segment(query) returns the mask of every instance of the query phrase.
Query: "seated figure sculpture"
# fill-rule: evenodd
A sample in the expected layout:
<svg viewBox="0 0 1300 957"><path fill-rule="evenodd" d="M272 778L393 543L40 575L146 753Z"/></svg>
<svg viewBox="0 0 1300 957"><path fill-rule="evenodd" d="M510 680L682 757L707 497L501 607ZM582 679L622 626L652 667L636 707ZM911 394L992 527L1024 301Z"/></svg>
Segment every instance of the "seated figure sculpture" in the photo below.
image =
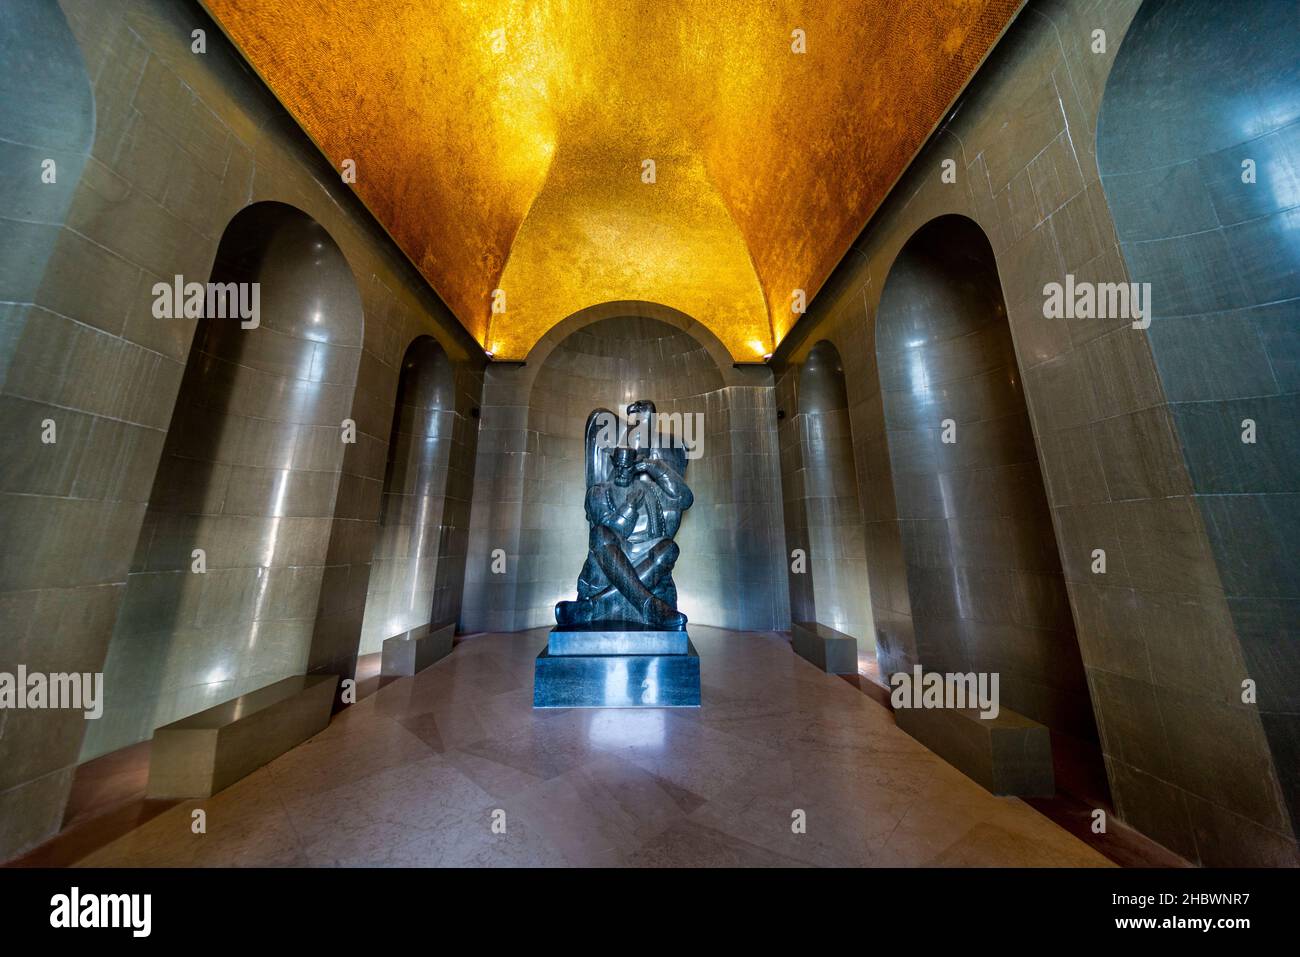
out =
<svg viewBox="0 0 1300 957"><path fill-rule="evenodd" d="M590 526L588 555L578 579L576 601L558 602L555 612L559 626L598 622L621 622L653 629L684 630L687 617L676 610L677 594L671 574L680 551L674 540L684 513L693 503L693 495L685 481L686 451L655 441L639 448L636 431L609 429L617 419L609 410L597 409L588 417L585 437L587 471L586 516ZM642 399L627 406L628 415L653 424L654 404ZM610 436L633 443L611 447Z"/></svg>

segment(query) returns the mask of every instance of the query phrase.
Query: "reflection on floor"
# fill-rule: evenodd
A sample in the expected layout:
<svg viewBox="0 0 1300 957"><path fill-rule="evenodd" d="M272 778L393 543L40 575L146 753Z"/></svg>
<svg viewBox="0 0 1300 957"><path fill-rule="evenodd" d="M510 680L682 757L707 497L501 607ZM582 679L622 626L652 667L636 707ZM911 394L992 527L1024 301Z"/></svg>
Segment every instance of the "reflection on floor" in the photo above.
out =
<svg viewBox="0 0 1300 957"><path fill-rule="evenodd" d="M1096 768L1095 753L1084 753L1082 742L1052 733L1052 753L1057 792L1053 797L1025 799L1027 804L1120 866L1131 867L1191 867L1188 861L1118 821L1105 780L1095 778ZM839 676L886 708L892 709L890 685L883 677L874 650L859 648L858 674ZM1095 831L1097 809L1105 811L1106 827L1102 834Z"/></svg>
<svg viewBox="0 0 1300 957"><path fill-rule="evenodd" d="M358 656L356 669L354 677L357 683L356 691L358 700L368 697L390 681L381 675L382 663L382 652Z"/></svg>
<svg viewBox="0 0 1300 957"><path fill-rule="evenodd" d="M460 642L451 655L420 675L387 683L336 718L326 731L210 800L177 803L78 860L83 865L842 865L1106 866L1110 862L1019 800L992 796L894 727L890 713L849 684L799 659L781 636L691 627L703 661L705 706L701 709L636 711L532 710L532 660L545 641L545 632L479 635ZM207 811L207 834L191 833L191 810ZM798 810L804 812L807 833L793 833Z"/></svg>
<svg viewBox="0 0 1300 957"><path fill-rule="evenodd" d="M149 768L150 742L142 742L94 759L77 768L59 835L5 865L25 867L61 867L73 865L113 840L132 831L176 804L173 800L148 800L144 798Z"/></svg>

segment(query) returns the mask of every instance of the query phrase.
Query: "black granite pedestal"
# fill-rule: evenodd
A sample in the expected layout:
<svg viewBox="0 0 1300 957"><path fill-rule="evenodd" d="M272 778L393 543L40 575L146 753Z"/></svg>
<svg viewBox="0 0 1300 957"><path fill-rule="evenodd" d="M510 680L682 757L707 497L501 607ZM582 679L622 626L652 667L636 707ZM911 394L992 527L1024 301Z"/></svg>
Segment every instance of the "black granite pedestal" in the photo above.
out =
<svg viewBox="0 0 1300 957"><path fill-rule="evenodd" d="M674 707L698 707L701 701L699 657L685 630L662 630L634 623L606 621L553 627L546 648L539 654L535 665L534 708L600 707L605 708Z"/></svg>

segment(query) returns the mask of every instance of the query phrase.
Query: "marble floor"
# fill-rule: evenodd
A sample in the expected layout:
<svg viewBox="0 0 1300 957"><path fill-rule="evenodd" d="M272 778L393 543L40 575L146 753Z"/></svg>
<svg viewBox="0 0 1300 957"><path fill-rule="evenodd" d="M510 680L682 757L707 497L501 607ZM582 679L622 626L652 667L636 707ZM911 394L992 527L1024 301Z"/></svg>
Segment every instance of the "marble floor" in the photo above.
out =
<svg viewBox="0 0 1300 957"><path fill-rule="evenodd" d="M532 710L532 660L545 643L545 631L475 635L460 641L451 655L419 675L388 683L336 717L325 731L211 799L178 803L77 862L89 866L405 865L416 866L570 865L695 866L1109 866L1111 862L1018 799L993 797L895 727L889 711L842 679L824 674L794 654L784 636L692 626L690 634L702 657L704 707L690 710ZM192 810L205 809L207 833L191 833ZM801 834L791 826L800 811L807 826Z"/></svg>

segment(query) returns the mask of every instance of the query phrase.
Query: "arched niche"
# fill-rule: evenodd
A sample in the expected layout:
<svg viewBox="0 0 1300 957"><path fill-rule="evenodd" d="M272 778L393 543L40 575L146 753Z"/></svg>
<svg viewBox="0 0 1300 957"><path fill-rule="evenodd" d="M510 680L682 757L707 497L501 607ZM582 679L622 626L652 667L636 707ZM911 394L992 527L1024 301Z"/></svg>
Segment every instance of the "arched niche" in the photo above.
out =
<svg viewBox="0 0 1300 957"><path fill-rule="evenodd" d="M823 414L844 411L848 409L848 397L843 365L838 351L829 340L821 340L813 346L800 370L799 379L799 410L801 414Z"/></svg>
<svg viewBox="0 0 1300 957"><path fill-rule="evenodd" d="M546 334L521 365L494 364L487 367L475 479L474 513L463 615L464 629L509 631L554 624L553 603L572 598L588 545L581 435L587 415L598 406L622 411L637 397L653 400L661 414L699 415L700 455L689 462L687 478L697 495L677 537L682 553L675 572L681 609L695 622L733 628L776 629L789 622L782 556L783 539L771 374L767 367L737 368L715 337L687 315L651 302L610 302L579 311ZM490 571L497 548L506 555L501 575Z"/></svg>
<svg viewBox="0 0 1300 957"><path fill-rule="evenodd" d="M870 652L875 646L867 575L865 540L848 410L847 386L841 357L832 342L823 339L813 346L799 369L797 381L797 410L791 424L795 474L783 476L786 495L799 497L793 515L802 527L787 528L790 548L804 547L807 557L807 574L791 574L791 613L793 621L815 621L857 638L860 652Z"/></svg>
<svg viewBox="0 0 1300 957"><path fill-rule="evenodd" d="M685 313L660 303L643 300L620 300L601 303L580 309L548 330L530 350L526 358L525 369L535 371L543 366L549 354L574 333L608 319L642 318L656 321L680 331L696 341L701 349L709 355L726 385L740 385L750 383L751 379L735 363L726 347L713 331ZM748 372L760 371L755 367L751 367Z"/></svg>
<svg viewBox="0 0 1300 957"><path fill-rule="evenodd" d="M266 201L245 208L230 221L221 239L210 279L258 291L259 324L209 316L198 324L156 475L105 667L106 714L87 732L83 760L150 737L153 728L290 675L304 673L311 647L344 453L341 424L349 417L359 361L363 322L361 301L352 272L335 242L314 219L292 206ZM202 549L203 571L197 571L195 549Z"/></svg>
<svg viewBox="0 0 1300 957"><path fill-rule="evenodd" d="M942 216L921 227L901 249L888 274L878 309L876 347L889 454L918 658L927 671L999 673L1001 705L1049 726L1055 740L1079 750L1092 786L1105 787L1094 718L994 256L982 229L964 216Z"/></svg>
<svg viewBox="0 0 1300 957"><path fill-rule="evenodd" d="M454 368L447 354L434 338L421 335L410 344L402 360L388 449L378 534L371 566L359 653L365 655L381 651L385 639L431 622L440 626L448 622L433 619L439 579L440 552L454 434L457 424Z"/></svg>
<svg viewBox="0 0 1300 957"><path fill-rule="evenodd" d="M1132 282L1151 283L1152 318L1146 333L1221 581L1245 667L1258 697L1247 711L1259 714L1294 830L1300 830L1300 648L1294 637L1300 607L1300 448L1294 437L1300 415L1300 46L1300 21L1291 2L1228 4L1206 0L1146 0L1133 19L1108 78L1098 117L1097 156L1103 186ZM1235 663L1227 660L1221 634L1179 648L1208 664L1204 688L1227 687L1230 706L1236 706Z"/></svg>
<svg viewBox="0 0 1300 957"><path fill-rule="evenodd" d="M644 398L655 402L659 414L703 415L703 458L688 461L686 480L696 492L696 506L688 511L677 537L682 553L673 576L678 585L679 607L694 622L722 616L720 595L725 571L704 556L711 550L707 530L720 495L708 458L711 443L722 440L708 414L708 394L716 395L724 383L714 359L699 341L685 331L658 319L641 316L613 316L580 326L560 341L544 360L531 387L528 427L539 435L538 453L525 464L520 557L520 606L533 609L529 624L554 624L553 603L574 597L577 576L588 550L588 527L584 511L583 431L588 413L601 406L624 414L628 403Z"/></svg>

